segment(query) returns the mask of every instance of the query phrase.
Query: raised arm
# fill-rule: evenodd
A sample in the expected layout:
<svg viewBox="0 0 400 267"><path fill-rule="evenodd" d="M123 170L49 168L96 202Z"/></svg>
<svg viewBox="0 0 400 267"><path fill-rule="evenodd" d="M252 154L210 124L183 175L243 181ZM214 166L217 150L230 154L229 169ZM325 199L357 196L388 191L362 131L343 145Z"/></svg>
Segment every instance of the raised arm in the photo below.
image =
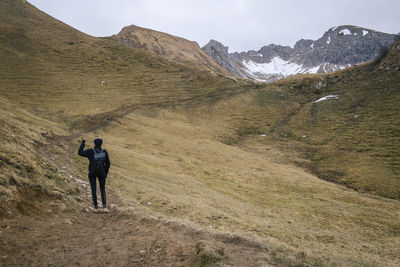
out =
<svg viewBox="0 0 400 267"><path fill-rule="evenodd" d="M90 149L88 150L84 150L85 144L85 140L82 140L81 144L78 151L78 154L83 157L87 157L87 158L89 157L89 153Z"/></svg>

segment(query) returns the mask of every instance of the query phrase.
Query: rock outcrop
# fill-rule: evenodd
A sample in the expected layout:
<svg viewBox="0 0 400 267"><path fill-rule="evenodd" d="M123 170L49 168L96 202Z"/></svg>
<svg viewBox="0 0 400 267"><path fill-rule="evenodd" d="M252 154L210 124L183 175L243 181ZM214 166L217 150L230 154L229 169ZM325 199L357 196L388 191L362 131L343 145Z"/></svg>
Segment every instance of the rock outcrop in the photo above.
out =
<svg viewBox="0 0 400 267"><path fill-rule="evenodd" d="M228 52L228 47L224 46L223 44L219 42L214 40L210 40L210 42L202 48L205 53L209 55L215 62L230 72L234 74L238 75L242 77L246 77L246 76L240 69L236 62L230 55Z"/></svg>

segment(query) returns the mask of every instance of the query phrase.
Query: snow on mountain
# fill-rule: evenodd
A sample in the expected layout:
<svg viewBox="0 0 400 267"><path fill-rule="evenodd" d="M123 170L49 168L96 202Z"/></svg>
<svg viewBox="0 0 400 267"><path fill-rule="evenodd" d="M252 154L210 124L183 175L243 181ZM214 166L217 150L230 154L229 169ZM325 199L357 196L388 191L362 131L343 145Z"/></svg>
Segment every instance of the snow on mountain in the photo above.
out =
<svg viewBox="0 0 400 267"><path fill-rule="evenodd" d="M228 47L224 46L220 43L212 40L202 49L220 65L237 75L248 78L260 81L269 82L289 76L297 74L314 73L325 73L340 70L347 67L374 59L379 53L382 47L388 47L394 40L396 35L378 32L370 29L348 25L332 27L325 32L323 36L317 40L309 40L305 39L299 40L293 47L272 44L263 47L257 51L252 50L245 52L228 53Z"/></svg>
<svg viewBox="0 0 400 267"><path fill-rule="evenodd" d="M257 63L252 61L248 61L244 60L242 63L247 70L251 73L259 73L264 75L268 74L288 76L293 75L299 73L317 73L319 67L310 68L306 68L302 65L297 64L292 62L286 61L279 57L275 57L268 63Z"/></svg>
<svg viewBox="0 0 400 267"><path fill-rule="evenodd" d="M352 33L349 29L345 28L347 29L340 30L339 33L340 34L348 35L352 35Z"/></svg>

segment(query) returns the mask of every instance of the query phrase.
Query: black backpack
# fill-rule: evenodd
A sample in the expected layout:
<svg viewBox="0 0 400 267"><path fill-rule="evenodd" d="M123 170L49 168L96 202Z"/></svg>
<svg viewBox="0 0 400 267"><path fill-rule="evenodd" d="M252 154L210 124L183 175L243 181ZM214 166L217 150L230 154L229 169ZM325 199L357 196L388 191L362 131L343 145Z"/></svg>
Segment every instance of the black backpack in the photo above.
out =
<svg viewBox="0 0 400 267"><path fill-rule="evenodd" d="M102 150L99 152L96 151L96 149L93 149L94 153L93 168L92 166L93 171L97 173L98 172L104 172L104 163L106 158L106 154L104 150Z"/></svg>

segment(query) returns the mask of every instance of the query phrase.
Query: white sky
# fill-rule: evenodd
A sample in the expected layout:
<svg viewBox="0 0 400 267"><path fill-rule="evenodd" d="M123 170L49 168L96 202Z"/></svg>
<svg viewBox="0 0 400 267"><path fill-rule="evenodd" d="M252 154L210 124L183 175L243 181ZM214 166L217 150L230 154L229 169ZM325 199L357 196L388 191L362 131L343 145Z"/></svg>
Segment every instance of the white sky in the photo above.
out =
<svg viewBox="0 0 400 267"><path fill-rule="evenodd" d="M81 31L94 36L108 36L118 33L122 27L133 24L139 26L168 33L198 42L200 46L204 46L210 39L214 39L229 47L230 52L239 51L258 50L263 46L273 43L293 46L295 42L302 38L315 40L322 36L325 31L334 26L351 24L389 33L400 33L400 0L196 0L50 0L27 0L43 11Z"/></svg>

